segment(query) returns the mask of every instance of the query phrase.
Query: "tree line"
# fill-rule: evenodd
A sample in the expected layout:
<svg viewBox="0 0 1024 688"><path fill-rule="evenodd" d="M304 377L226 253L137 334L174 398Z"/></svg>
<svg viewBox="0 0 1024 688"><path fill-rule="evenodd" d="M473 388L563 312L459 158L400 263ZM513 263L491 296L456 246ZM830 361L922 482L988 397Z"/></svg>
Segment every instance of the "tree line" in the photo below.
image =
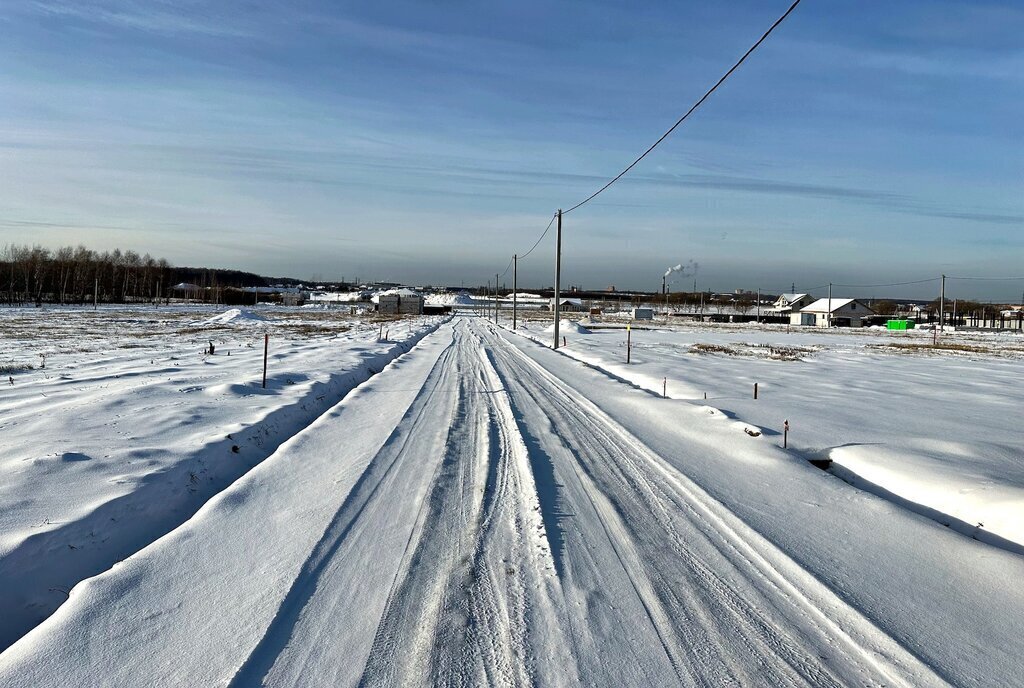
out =
<svg viewBox="0 0 1024 688"><path fill-rule="evenodd" d="M174 267L165 259L118 249L100 252L81 246L67 246L52 250L47 247L9 244L0 251L0 282L3 300L10 305L53 303L67 304L152 302L174 296L173 286L185 282L200 288L192 291L205 294L227 288L266 286L266 280L258 275L240 271L200 268Z"/></svg>

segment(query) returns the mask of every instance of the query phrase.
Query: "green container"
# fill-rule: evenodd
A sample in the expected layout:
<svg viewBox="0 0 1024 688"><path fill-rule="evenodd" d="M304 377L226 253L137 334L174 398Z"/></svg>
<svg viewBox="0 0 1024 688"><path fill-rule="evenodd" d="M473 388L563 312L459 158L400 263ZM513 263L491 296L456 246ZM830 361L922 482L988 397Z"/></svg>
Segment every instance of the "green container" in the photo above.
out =
<svg viewBox="0 0 1024 688"><path fill-rule="evenodd" d="M914 328L914 322L907 320L889 320L887 323L887 330L906 330Z"/></svg>

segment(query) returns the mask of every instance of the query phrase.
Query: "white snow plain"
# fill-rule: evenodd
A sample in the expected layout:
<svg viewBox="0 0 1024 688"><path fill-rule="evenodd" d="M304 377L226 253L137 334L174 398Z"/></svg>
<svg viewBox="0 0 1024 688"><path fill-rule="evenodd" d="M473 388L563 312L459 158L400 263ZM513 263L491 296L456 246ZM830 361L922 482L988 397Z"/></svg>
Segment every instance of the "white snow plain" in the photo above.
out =
<svg viewBox="0 0 1024 688"><path fill-rule="evenodd" d="M872 445L885 450L863 454L934 485L986 475L1002 489L1013 489L1019 456L1020 349L1017 340L1001 340L979 351L882 349L873 344L914 341L875 334L700 327L633 332L632 364L624 366L624 333L587 327L567 332L568 347L556 352L474 317L444 323L410 322L400 350L375 342L378 329L365 325L297 340L277 367L315 377L351 369L368 353L375 369L336 405L327 399L256 453L254 441L234 446L259 458L199 496L185 522L137 552L74 586L62 607L0 654L0 684L14 686L103 685L427 685L443 683L502 685L1016 685L1024 669L1024 562L1009 531L965 534L936 521L937 509L879 487L867 492L807 462ZM60 445L51 461L20 461L39 470L76 527L66 531L42 522L49 548L36 548L37 575L46 575L49 563L98 549L121 537L123 522L164 507L140 496L118 522L90 520L89 494L105 494L110 474L79 470L95 464L87 429L105 419L129 426L124 437L101 432L111 457L183 447L182 427L196 434L203 462L155 473L156 498L187 497L195 469L226 465L239 456L222 442L228 427L234 441L272 403L291 408L311 400L280 379L273 395L251 394L253 354L234 347L263 337L247 318L244 334L231 325L211 357L200 354L210 330L142 321L158 341L177 342L154 379L173 378L158 410L140 389L96 372L98 384L67 396L90 402L53 410L35 400L37 389L19 393L24 413L3 423L30 448L47 427ZM13 567L0 568L11 609L31 599L40 586ZM2 520L3 534L28 542L37 513L18 505L23 518ZM157 364L126 349L106 358L122 375ZM216 387L214 411L168 405L207 386ZM230 369L224 349L244 360L245 386L208 375ZM950 438L946 421L968 418L986 426ZM31 358L38 322L26 324L20 364ZM127 339L107 333L84 360ZM901 448L917 451L913 469L898 467ZM792 422L789 450L780 447L782 418ZM544 322L522 329L549 344ZM5 448L4 477L21 466ZM844 464L857 482L866 468ZM34 493L20 477L20 499ZM2 497L17 505L17 490Z"/></svg>
<svg viewBox="0 0 1024 688"><path fill-rule="evenodd" d="M6 647L58 608L78 581L101 572L181 524L214 495L273 453L276 448L429 332L439 320L421 319L384 323L354 322L342 316L263 307L257 310L171 307L91 310L70 308L1 309L0 389L0 586L0 648ZM267 384L262 388L264 333L270 336ZM388 341L377 341L383 326Z"/></svg>
<svg viewBox="0 0 1024 688"><path fill-rule="evenodd" d="M559 330L569 344L562 352L651 391L671 398L704 401L712 409L780 444L785 421L789 421L788 447L809 459L832 460L834 474L976 538L1024 553L1024 387L1024 336L1012 333L944 333L938 347L932 347L932 333L871 329L818 329L772 325L661 324L648 322L632 328L630 363L626 364L627 333L624 326L564 320ZM528 320L519 332L549 345L551 324ZM758 400L753 399L753 384L758 383Z"/></svg>

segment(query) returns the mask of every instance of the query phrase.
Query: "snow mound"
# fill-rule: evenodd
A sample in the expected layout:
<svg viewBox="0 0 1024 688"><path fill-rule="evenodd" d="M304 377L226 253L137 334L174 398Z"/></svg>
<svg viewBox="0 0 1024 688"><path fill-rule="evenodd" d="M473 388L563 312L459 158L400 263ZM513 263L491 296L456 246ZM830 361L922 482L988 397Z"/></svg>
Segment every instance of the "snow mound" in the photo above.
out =
<svg viewBox="0 0 1024 688"><path fill-rule="evenodd" d="M431 305L450 306L470 306L476 304L471 295L465 292L453 293L430 294L426 296L426 303Z"/></svg>
<svg viewBox="0 0 1024 688"><path fill-rule="evenodd" d="M583 326L578 322L567 320L561 320L559 328L560 334L570 334L574 333L579 334L591 334L590 330ZM552 333L554 332L554 324L550 324L545 330L545 332Z"/></svg>
<svg viewBox="0 0 1024 688"><path fill-rule="evenodd" d="M965 443L921 438L907 439L901 447L873 444L847 445L834 448L828 453L833 462L833 472L867 490L900 499L911 509L915 504L928 510L926 514L950 527L954 526L946 517L958 520L971 529L966 533L979 540L984 531L1024 547L1024 485L1013 469L1019 457L1013 446L990 443Z"/></svg>
<svg viewBox="0 0 1024 688"><path fill-rule="evenodd" d="M267 319L249 310L235 308L226 311L201 322L200 325L243 324L247 322L262 322Z"/></svg>

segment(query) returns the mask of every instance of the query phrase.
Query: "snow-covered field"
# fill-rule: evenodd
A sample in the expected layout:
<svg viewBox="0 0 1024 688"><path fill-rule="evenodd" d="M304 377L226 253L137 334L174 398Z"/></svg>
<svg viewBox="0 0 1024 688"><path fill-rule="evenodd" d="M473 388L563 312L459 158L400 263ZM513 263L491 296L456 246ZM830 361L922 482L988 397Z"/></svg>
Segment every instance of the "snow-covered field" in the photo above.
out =
<svg viewBox="0 0 1024 688"><path fill-rule="evenodd" d="M433 319L375 323L307 309L261 308L257 310L167 307L122 309L0 309L0 589L0 648L6 647L57 608L79 580L101 572L187 520L207 500L275 451L279 446L437 325ZM262 388L264 334L270 335L267 386ZM382 325L389 340L377 342Z"/></svg>
<svg viewBox="0 0 1024 688"><path fill-rule="evenodd" d="M632 329L630 363L626 364L627 332L623 329L602 329L585 321L564 321L565 353L654 392L678 399L706 401L710 413L722 413L779 445L786 420L790 427L788 447L807 458L831 460L833 473L979 539L1024 553L1024 336L1011 333L944 333L937 347L932 345L932 333L921 331L889 332L875 328L822 330L774 325L648 324ZM531 320L520 332L549 344L553 328L545 321ZM753 384L758 383L758 400L753 399Z"/></svg>
<svg viewBox="0 0 1024 688"><path fill-rule="evenodd" d="M1021 390L1024 350L1018 337L957 336L936 350L923 335L711 326L632 331L631 364L625 365L625 332L566 325L567 348L551 352L546 322L528 322L517 335L477 317L390 323L389 342L376 342L380 326L313 310L268 309L220 316L211 311L4 312L4 361L15 377L2 399L0 625L14 644L0 655L0 685L615 685L1018 685L1024 670ZM263 331L271 331L271 373L266 393L258 385ZM810 466L809 459L832 458L831 473ZM790 420L789 449L781 448L784 419Z"/></svg>

